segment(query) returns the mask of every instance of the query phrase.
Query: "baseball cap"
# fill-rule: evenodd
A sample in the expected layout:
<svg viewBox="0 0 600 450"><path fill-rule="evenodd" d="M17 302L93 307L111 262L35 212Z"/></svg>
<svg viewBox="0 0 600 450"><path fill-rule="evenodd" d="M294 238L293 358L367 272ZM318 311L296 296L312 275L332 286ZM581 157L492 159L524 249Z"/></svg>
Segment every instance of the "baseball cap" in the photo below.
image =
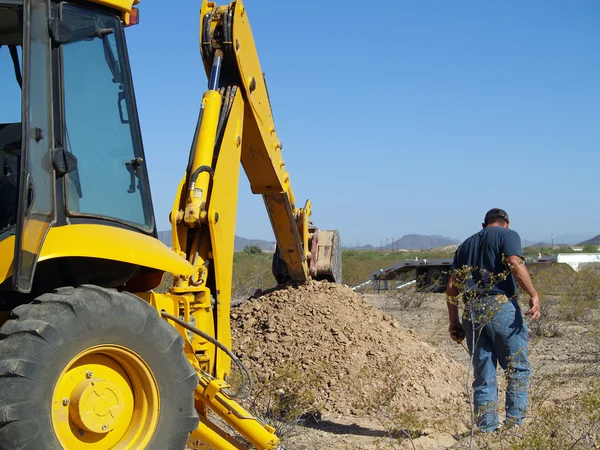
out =
<svg viewBox="0 0 600 450"><path fill-rule="evenodd" d="M503 219L509 222L509 218L507 213L503 209L497 208L492 208L487 212L485 216L484 223L487 224L493 223L497 220L499 219Z"/></svg>

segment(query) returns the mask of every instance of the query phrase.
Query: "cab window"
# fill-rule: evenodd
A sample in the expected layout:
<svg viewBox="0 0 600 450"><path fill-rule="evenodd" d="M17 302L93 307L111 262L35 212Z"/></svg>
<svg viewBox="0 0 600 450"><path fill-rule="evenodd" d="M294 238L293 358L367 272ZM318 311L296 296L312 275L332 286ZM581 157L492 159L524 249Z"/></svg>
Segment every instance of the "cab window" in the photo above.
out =
<svg viewBox="0 0 600 450"><path fill-rule="evenodd" d="M17 174L20 164L21 134L21 125L22 43L23 32L20 24L23 12L21 6L0 4L0 99L0 162L0 237L16 225L16 215L18 191L17 184Z"/></svg>

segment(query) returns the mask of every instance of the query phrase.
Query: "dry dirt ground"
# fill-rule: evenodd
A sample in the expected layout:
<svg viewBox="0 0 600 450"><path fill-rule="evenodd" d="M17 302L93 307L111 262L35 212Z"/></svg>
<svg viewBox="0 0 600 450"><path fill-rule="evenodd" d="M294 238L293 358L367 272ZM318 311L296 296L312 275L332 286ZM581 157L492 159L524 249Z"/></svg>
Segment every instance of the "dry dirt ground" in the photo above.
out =
<svg viewBox="0 0 600 450"><path fill-rule="evenodd" d="M232 309L233 349L255 378L254 394L247 405L256 413L262 414L264 419L280 427L285 448L300 450L324 449L333 450L416 448L468 448L470 417L465 384L469 359L466 350L448 338L445 296L441 294L420 294L411 289L399 295L359 294L346 287L323 282L312 282L307 285L259 293ZM572 324L565 337L532 339L530 352L534 373L533 382L544 374L555 374L568 368L587 364L585 329ZM553 394L555 399L567 399L585 387L586 380L578 384L566 383ZM308 419L300 425L291 426L300 415Z"/></svg>

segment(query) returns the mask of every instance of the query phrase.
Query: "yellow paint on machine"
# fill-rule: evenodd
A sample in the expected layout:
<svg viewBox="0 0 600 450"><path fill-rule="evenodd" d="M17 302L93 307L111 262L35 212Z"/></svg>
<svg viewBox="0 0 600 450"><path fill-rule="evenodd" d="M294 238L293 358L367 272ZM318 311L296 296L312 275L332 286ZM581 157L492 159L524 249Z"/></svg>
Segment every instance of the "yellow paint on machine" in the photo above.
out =
<svg viewBox="0 0 600 450"><path fill-rule="evenodd" d="M119 11L122 18L125 24L128 25L130 24L130 14L133 6L139 3L139 0L90 0L91 2Z"/></svg>
<svg viewBox="0 0 600 450"><path fill-rule="evenodd" d="M237 91L224 134L219 157L215 170L211 199L208 215L210 234L212 241L212 251L214 259L217 296L217 311L216 338L227 347L231 348L230 312L234 246L240 161L243 128L244 104L241 93ZM217 378L223 379L230 373L230 358L221 351L217 356L216 373Z"/></svg>
<svg viewBox="0 0 600 450"><path fill-rule="evenodd" d="M123 262L152 268L162 271L188 276L192 275L192 265L163 244L159 240L141 233L111 226L91 224L75 224L71 225L51 228L45 241L39 258L40 262L56 258L67 257L84 257L97 258ZM12 275L13 258L3 258L0 262L0 282L4 281ZM10 237L0 242L0 254L7 255L12 255L16 238Z"/></svg>
<svg viewBox="0 0 600 450"><path fill-rule="evenodd" d="M210 379L205 376L200 376L196 391L199 395L199 400L208 406L223 419L227 422L259 450L273 450L278 448L280 441L275 434L275 429L255 418L237 403L224 394L223 389L230 387L226 382L216 379ZM190 443L197 439L201 442L211 442L217 445L216 448L226 450L237 448L223 435L215 431L213 427L207 426L206 422L201 421L197 430L191 433Z"/></svg>
<svg viewBox="0 0 600 450"><path fill-rule="evenodd" d="M160 414L160 394L157 383L151 371L141 357L129 349L118 345L109 344L91 347L72 358L58 378L52 398L52 426L62 447L71 449L102 450L112 448L131 450L146 448L156 429Z"/></svg>

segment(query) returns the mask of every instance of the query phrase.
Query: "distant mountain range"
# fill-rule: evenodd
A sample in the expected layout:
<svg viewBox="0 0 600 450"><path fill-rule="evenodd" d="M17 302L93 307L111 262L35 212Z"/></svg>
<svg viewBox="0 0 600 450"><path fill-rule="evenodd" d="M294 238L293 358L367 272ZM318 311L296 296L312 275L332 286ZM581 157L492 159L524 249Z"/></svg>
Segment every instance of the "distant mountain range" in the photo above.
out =
<svg viewBox="0 0 600 450"><path fill-rule="evenodd" d="M553 243L555 247L565 247L567 246L593 244L592 240L600 238L600 235L592 239L590 235L586 234L569 233L567 234L558 235L553 238L550 236L538 241L533 241L525 239L522 239L522 247L550 247Z"/></svg>
<svg viewBox="0 0 600 450"><path fill-rule="evenodd" d="M242 251L247 246L255 246L259 247L264 251L273 252L275 247L275 242L255 239L247 239L239 236L235 236L234 247L234 251ZM159 231L158 236L159 240L171 248L172 242L172 233L170 229L165 231Z"/></svg>
<svg viewBox="0 0 600 450"><path fill-rule="evenodd" d="M379 246L375 245L353 246L355 247L344 246L344 248L358 250L377 250L381 249L386 250L418 250L431 249L449 245L460 244L462 241L448 237L437 235L406 234L392 243L387 244L383 243ZM592 238L588 235L571 233L560 235L554 237L554 247L577 245L585 245L589 244L600 245L600 235L596 236ZM259 247L264 251L273 252L275 247L275 241L270 241L255 239L249 239L235 235L234 248L235 251L241 251L247 246L255 246ZM539 241L534 241L522 239L522 247L550 247L552 240L551 236ZM171 230L157 232L159 240L170 247L171 245Z"/></svg>
<svg viewBox="0 0 600 450"><path fill-rule="evenodd" d="M594 237L585 241L579 243L578 245L584 246L585 245L600 245L600 235L598 235Z"/></svg>
<svg viewBox="0 0 600 450"><path fill-rule="evenodd" d="M353 249L366 250L376 250L382 248L385 250L395 250L404 249L408 250L417 249L430 249L453 244L460 244L459 240L437 235L428 235L408 234L382 247L372 245L368 245L357 247L353 247ZM256 239L249 239L235 235L234 251L241 251L247 246L258 246L264 251L274 251L275 245L275 241L268 241ZM157 232L159 240L170 247L172 243L171 230ZM345 245L344 248L350 248Z"/></svg>
<svg viewBox="0 0 600 450"><path fill-rule="evenodd" d="M556 246L559 243L569 245L577 245L583 241L584 241L593 237L589 234L571 233L564 234L555 236L554 235L554 239L550 236L544 238L539 241L551 243L553 239Z"/></svg>
<svg viewBox="0 0 600 450"><path fill-rule="evenodd" d="M356 247L344 247L359 250L375 250L379 249L388 250L397 250L401 249L412 250L431 249L447 245L460 244L461 241L447 237L438 235L430 235L408 234L386 245L382 245L378 246L368 245Z"/></svg>
<svg viewBox="0 0 600 450"><path fill-rule="evenodd" d="M241 251L247 246L255 246L259 247L264 251L274 252L276 243L275 241L269 241L254 239L247 239L239 236L235 236L234 247L234 251Z"/></svg>

